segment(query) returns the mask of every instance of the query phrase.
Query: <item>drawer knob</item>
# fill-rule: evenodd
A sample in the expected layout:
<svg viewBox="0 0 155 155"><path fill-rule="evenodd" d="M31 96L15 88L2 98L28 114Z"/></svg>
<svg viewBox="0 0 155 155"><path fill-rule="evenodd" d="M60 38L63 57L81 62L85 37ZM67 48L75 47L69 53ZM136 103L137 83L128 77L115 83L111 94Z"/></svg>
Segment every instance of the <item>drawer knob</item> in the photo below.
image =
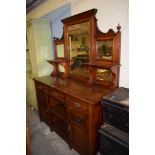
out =
<svg viewBox="0 0 155 155"><path fill-rule="evenodd" d="M76 108L80 108L80 104L77 102L75 102L74 105Z"/></svg>

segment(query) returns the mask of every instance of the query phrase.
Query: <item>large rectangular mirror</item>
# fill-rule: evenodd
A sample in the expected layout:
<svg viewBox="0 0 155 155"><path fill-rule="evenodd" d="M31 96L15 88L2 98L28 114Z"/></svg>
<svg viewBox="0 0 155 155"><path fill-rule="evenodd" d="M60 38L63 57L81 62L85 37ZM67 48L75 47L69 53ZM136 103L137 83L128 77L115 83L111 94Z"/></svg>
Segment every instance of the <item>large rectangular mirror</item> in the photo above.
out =
<svg viewBox="0 0 155 155"><path fill-rule="evenodd" d="M73 60L73 64L71 65L71 69L70 73L72 74L81 75L88 75L88 73L87 69L82 66L82 63L87 63L89 62L90 54L90 26L89 21L85 21L87 22L84 22L68 26L68 32L69 48L70 60Z"/></svg>

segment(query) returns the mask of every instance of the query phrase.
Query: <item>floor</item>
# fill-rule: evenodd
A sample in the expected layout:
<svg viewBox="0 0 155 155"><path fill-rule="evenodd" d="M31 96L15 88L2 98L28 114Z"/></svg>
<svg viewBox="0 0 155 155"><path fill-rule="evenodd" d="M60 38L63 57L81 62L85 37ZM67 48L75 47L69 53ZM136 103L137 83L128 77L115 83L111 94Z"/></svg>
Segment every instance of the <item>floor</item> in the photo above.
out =
<svg viewBox="0 0 155 155"><path fill-rule="evenodd" d="M39 118L38 113L36 110L32 110L32 108L31 107L27 105L26 110L27 108L27 115L29 123L30 129L30 139L31 151L31 155L80 155L74 149L70 150L67 143L58 136L55 132L51 132L49 128L44 122L40 122Z"/></svg>

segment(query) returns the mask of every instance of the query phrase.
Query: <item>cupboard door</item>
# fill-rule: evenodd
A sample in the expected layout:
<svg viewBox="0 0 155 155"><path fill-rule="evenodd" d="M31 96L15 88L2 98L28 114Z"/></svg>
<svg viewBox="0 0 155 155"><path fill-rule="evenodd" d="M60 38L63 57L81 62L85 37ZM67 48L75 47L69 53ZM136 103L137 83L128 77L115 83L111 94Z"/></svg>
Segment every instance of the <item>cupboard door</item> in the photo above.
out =
<svg viewBox="0 0 155 155"><path fill-rule="evenodd" d="M85 155L89 153L87 152L88 142L88 108L86 104L80 100L77 99L72 97L68 97L68 101L67 106L69 121L69 139L70 145L78 151L81 155Z"/></svg>
<svg viewBox="0 0 155 155"><path fill-rule="evenodd" d="M71 122L69 128L70 126L70 140L72 147L76 149L81 155L86 155L86 147L87 149L86 141L87 137L86 139L86 131L85 127L78 124L74 122Z"/></svg>
<svg viewBox="0 0 155 155"><path fill-rule="evenodd" d="M48 109L46 99L46 93L38 89L36 89L37 99L38 103L38 107L39 111L40 120L43 121L48 124Z"/></svg>
<svg viewBox="0 0 155 155"><path fill-rule="evenodd" d="M75 110L71 109L69 109L69 124L70 124L68 129L69 131L69 139L70 145L74 148L82 155L86 155L87 153L86 154L87 142L87 116L83 114L79 111L78 112L77 110L75 114Z"/></svg>

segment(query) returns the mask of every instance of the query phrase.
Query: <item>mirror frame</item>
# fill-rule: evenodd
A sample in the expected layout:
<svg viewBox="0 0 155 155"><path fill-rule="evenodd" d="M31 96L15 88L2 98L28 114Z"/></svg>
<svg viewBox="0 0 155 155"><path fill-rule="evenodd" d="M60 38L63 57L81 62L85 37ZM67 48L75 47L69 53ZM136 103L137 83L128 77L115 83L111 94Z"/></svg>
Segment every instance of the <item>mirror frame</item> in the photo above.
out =
<svg viewBox="0 0 155 155"><path fill-rule="evenodd" d="M114 46L115 46L114 42L114 38L113 37L109 37L107 38L98 38L96 41L96 53L95 60L98 61L104 61L105 63L105 61L109 62L113 62L114 56ZM112 59L98 58L97 56L99 51L97 50L99 50L98 47L98 42L103 41L109 41L107 40L112 40Z"/></svg>
<svg viewBox="0 0 155 155"><path fill-rule="evenodd" d="M92 58L94 46L94 42L95 26L94 22L95 20L95 16L97 12L97 9L91 9L93 10L89 10L85 12L72 16L62 20L62 21L64 25L64 42L65 54L65 58L68 60L70 60L70 52L68 47L69 43L68 34L68 27L72 25L78 24L83 22L87 22L88 20L89 24L89 36L90 34L89 41L89 62L92 62L93 60ZM89 78L89 74L88 77L77 77L77 75L75 75L71 74L71 67L70 65L68 71L70 76L78 79L82 79Z"/></svg>
<svg viewBox="0 0 155 155"><path fill-rule="evenodd" d="M116 87L120 86L119 85L119 80L120 60L120 53L121 37L121 33L120 31L121 27L119 24L117 27L117 32L115 32L111 29L110 28L108 32L104 33L100 31L97 25L97 20L95 16L97 12L97 9L93 9L86 11L61 20L63 24L63 37L60 39L56 38L54 39L55 49L55 57L56 61L59 61L56 63L63 64L64 64L65 68L65 77L70 77L81 80L85 81L89 79L88 84L92 84L93 82L97 83L96 76L96 69L99 68L103 68L107 69L111 71L113 75L113 85ZM90 28L89 29L89 36L90 34L89 43L90 47L89 48L89 63L85 63L82 65L88 69L88 77L82 77L84 76L77 77L79 76L75 74L71 74L71 65L73 64L73 60L70 59L69 41L68 34L68 27L72 25L73 25L77 24L88 21L89 21ZM112 54L113 52L113 58L112 60L102 59L97 59L97 51L98 53L97 45L97 41L102 41L107 40L112 38L113 42L113 49ZM62 57L57 57L57 50L56 45L60 45L58 44L64 44L64 58Z"/></svg>
<svg viewBox="0 0 155 155"><path fill-rule="evenodd" d="M98 28L97 30L97 34L95 38L95 47L96 47L94 51L94 62L96 63L103 64L107 63L105 64L109 63L107 64L119 64L120 62L120 43L121 39L120 41L121 37L120 39L121 32L120 34L120 27L121 29L120 25L117 26L117 30L116 34L112 29L108 29L110 30L106 33L101 32ZM104 41L107 40L113 40L112 56L112 60L102 59L98 59L97 57L98 49L97 42L100 41Z"/></svg>
<svg viewBox="0 0 155 155"><path fill-rule="evenodd" d="M57 38L54 37L54 48L55 60L65 59L65 49L64 52L64 57L58 57L57 45L59 45L63 44L64 46L64 41L63 36L61 39Z"/></svg>

